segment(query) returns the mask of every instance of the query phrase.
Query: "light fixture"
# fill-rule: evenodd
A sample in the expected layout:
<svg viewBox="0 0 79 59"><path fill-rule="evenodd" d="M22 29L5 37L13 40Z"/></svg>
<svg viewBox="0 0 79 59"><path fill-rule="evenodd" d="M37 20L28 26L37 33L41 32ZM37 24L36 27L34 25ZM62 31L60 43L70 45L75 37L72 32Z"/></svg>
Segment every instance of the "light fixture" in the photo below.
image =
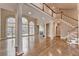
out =
<svg viewBox="0 0 79 59"><path fill-rule="evenodd" d="M33 12L28 12L29 15L33 14L31 13Z"/></svg>
<svg viewBox="0 0 79 59"><path fill-rule="evenodd" d="M52 8L53 9L55 9L54 5Z"/></svg>
<svg viewBox="0 0 79 59"><path fill-rule="evenodd" d="M46 18L42 17L43 20Z"/></svg>

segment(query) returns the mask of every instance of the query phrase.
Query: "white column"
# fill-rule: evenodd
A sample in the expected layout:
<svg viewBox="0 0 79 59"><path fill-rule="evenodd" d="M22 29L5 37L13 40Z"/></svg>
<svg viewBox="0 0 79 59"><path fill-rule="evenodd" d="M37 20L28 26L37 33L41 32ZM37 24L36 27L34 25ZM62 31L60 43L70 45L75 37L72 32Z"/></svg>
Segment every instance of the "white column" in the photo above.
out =
<svg viewBox="0 0 79 59"><path fill-rule="evenodd" d="M34 29L35 33L35 41L34 45L35 43L35 48L38 48L37 44L39 44L39 28L37 24L37 19L35 19L35 31Z"/></svg>
<svg viewBox="0 0 79 59"><path fill-rule="evenodd" d="M0 10L0 41L1 39L1 8Z"/></svg>
<svg viewBox="0 0 79 59"><path fill-rule="evenodd" d="M19 5L17 7L16 20L16 37L15 44L18 49L18 52L22 52L22 34L21 36L22 30L22 8L23 4L20 3L16 5Z"/></svg>
<svg viewBox="0 0 79 59"><path fill-rule="evenodd" d="M1 39L1 8L0 10L0 41ZM0 42L0 51L1 49L1 40ZM1 51L0 54L1 56Z"/></svg>
<svg viewBox="0 0 79 59"><path fill-rule="evenodd" d="M45 39L46 37L46 23L44 24L45 28Z"/></svg>
<svg viewBox="0 0 79 59"><path fill-rule="evenodd" d="M51 25L52 27L52 40L56 35L56 24L53 20Z"/></svg>
<svg viewBox="0 0 79 59"><path fill-rule="evenodd" d="M51 21L49 26L50 34L49 35L51 36L49 36L52 40L53 38L53 21Z"/></svg>

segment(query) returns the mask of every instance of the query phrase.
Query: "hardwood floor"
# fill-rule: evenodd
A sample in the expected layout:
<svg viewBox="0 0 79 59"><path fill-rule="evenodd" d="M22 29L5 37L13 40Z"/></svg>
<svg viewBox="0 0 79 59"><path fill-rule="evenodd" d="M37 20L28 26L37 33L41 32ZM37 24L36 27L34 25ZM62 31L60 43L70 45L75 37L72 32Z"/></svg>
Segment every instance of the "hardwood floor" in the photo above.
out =
<svg viewBox="0 0 79 59"><path fill-rule="evenodd" d="M61 37L54 37L54 38L52 41L48 36L47 38L42 41L44 42L39 43L41 42L38 42L35 44L33 49L29 50L27 54L23 54L22 52L22 55L19 56L25 55L23 56L79 56L79 46L75 44L69 44L65 41L67 40L63 40L59 38ZM7 54L5 54L6 50L4 49L5 48L1 46L3 44L2 40L1 43L0 44L1 44L0 47L1 48L2 48L0 51L0 55L2 55L2 56Z"/></svg>
<svg viewBox="0 0 79 59"><path fill-rule="evenodd" d="M38 46L36 47L35 47L30 51L26 54L24 55L27 56L25 55L30 56L79 56L79 49L76 44L75 46L74 44L72 45L73 44L70 45L63 40L62 41L59 37L55 37L54 40L51 40L49 37L44 40L46 41L42 41L44 42L37 44L39 43L35 44ZM40 45L43 44L42 46ZM45 44L44 45L44 43L45 43Z"/></svg>

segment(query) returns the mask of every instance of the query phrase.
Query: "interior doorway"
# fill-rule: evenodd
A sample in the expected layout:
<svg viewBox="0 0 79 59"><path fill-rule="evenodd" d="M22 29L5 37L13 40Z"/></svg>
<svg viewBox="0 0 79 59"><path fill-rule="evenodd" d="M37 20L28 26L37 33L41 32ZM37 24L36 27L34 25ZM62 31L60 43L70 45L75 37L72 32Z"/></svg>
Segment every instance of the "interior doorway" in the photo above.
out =
<svg viewBox="0 0 79 59"><path fill-rule="evenodd" d="M47 23L46 26L46 37L48 37L49 33L49 23Z"/></svg>

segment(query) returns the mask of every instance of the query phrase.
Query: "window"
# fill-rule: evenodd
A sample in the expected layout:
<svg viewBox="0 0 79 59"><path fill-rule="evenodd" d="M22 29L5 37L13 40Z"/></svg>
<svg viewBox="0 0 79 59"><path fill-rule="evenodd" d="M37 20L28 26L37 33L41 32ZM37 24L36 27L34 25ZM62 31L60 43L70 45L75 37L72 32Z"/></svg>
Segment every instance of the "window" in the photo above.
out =
<svg viewBox="0 0 79 59"><path fill-rule="evenodd" d="M28 23L28 20L24 17L22 17L22 46L23 52L28 52L28 49L32 49L34 46L34 37L35 39L34 34L34 23L32 22Z"/></svg>
<svg viewBox="0 0 79 59"><path fill-rule="evenodd" d="M34 24L35 23L31 22L29 24L29 28L30 32L29 30L30 33L28 34L33 35L34 35Z"/></svg>
<svg viewBox="0 0 79 59"><path fill-rule="evenodd" d="M13 18L8 18L7 23L7 37L15 37L15 19Z"/></svg>
<svg viewBox="0 0 79 59"><path fill-rule="evenodd" d="M7 43L7 55L11 56L10 55L12 56L15 55L15 18L11 17L10 17L8 18L6 23L7 23L6 29L6 33Z"/></svg>
<svg viewBox="0 0 79 59"><path fill-rule="evenodd" d="M30 44L30 48L31 50L34 46L35 37L34 36L34 23L31 21L29 24L29 36Z"/></svg>
<svg viewBox="0 0 79 59"><path fill-rule="evenodd" d="M24 17L22 17L22 35L28 35L28 22L26 18Z"/></svg>
<svg viewBox="0 0 79 59"><path fill-rule="evenodd" d="M22 17L22 46L23 52L27 52L28 50L28 20L24 17Z"/></svg>

